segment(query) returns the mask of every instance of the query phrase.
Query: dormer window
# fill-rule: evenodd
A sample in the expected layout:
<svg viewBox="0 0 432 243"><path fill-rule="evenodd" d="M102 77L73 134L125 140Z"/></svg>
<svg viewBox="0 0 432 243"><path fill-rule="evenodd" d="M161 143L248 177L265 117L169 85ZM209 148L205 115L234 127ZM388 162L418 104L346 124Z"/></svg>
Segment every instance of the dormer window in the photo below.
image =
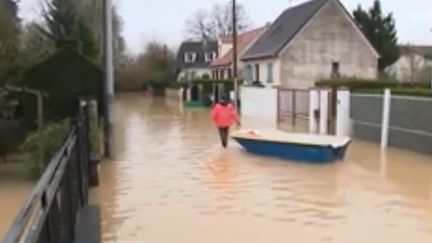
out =
<svg viewBox="0 0 432 243"><path fill-rule="evenodd" d="M217 56L216 52L209 52L205 53L205 61L207 62L211 62L217 58Z"/></svg>
<svg viewBox="0 0 432 243"><path fill-rule="evenodd" d="M192 52L186 52L184 56L185 63L194 63L196 60L196 55L197 57L196 53Z"/></svg>

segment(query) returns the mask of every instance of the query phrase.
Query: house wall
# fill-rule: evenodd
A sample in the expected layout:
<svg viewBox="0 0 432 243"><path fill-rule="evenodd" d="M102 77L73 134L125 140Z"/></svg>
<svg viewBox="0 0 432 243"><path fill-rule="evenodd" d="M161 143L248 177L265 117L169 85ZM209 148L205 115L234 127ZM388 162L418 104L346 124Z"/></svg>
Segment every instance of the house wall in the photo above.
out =
<svg viewBox="0 0 432 243"><path fill-rule="evenodd" d="M409 82L413 77L415 80L417 75L426 68L432 66L432 61L428 60L423 56L416 54L411 55L402 55L399 60L387 69L387 73L391 76L402 82Z"/></svg>
<svg viewBox="0 0 432 243"><path fill-rule="evenodd" d="M281 82L284 87L295 88L306 88L314 86L314 81L331 78L332 63L336 62L340 63L340 75L344 76L364 78L376 78L377 74L378 57L376 53L348 16L340 5L335 1L329 1L310 21L298 34L282 52L280 56L282 64L281 71Z"/></svg>
<svg viewBox="0 0 432 243"><path fill-rule="evenodd" d="M218 42L218 47L219 57L222 57L232 49L232 44L224 43L220 40Z"/></svg>
<svg viewBox="0 0 432 243"><path fill-rule="evenodd" d="M197 79L202 78L202 76L206 74L210 76L208 77L211 77L211 69L207 68L192 68L188 69L185 69L181 70L178 76L177 80L179 81L191 79ZM192 74L194 78L190 78L192 77Z"/></svg>

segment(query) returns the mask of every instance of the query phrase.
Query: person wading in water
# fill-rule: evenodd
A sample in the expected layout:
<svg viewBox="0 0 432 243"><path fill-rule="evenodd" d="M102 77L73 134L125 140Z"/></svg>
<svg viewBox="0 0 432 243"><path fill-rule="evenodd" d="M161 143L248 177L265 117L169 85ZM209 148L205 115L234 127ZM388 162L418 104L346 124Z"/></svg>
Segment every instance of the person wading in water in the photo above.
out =
<svg viewBox="0 0 432 243"><path fill-rule="evenodd" d="M228 143L229 128L233 125L234 121L239 127L241 124L239 118L233 106L230 102L227 96L222 96L219 102L213 108L211 113L211 117L216 127L218 128L222 145L225 149L227 147Z"/></svg>

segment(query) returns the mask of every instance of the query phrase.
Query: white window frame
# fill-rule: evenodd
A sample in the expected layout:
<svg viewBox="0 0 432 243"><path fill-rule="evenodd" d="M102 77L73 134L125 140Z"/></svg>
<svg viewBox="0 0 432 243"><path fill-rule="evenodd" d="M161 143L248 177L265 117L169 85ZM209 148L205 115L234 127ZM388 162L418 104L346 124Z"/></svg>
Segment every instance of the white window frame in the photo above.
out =
<svg viewBox="0 0 432 243"><path fill-rule="evenodd" d="M207 62L211 62L217 58L217 56L216 52L206 52L205 55L205 61Z"/></svg>
<svg viewBox="0 0 432 243"><path fill-rule="evenodd" d="M184 57L185 64L186 63L195 63L197 55L195 52L185 52Z"/></svg>

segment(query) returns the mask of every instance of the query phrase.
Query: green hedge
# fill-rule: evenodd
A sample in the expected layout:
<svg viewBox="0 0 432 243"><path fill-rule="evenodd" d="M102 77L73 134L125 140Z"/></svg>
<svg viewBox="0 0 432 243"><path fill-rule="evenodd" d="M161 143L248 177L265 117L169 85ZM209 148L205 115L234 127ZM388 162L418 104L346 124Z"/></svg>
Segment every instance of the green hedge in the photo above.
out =
<svg viewBox="0 0 432 243"><path fill-rule="evenodd" d="M337 88L344 87L349 89L353 91L361 89L365 90L366 89L375 89L392 88L399 87L399 83L392 81L371 80L353 79L342 79L338 80L324 80L316 82L316 86L321 87L326 87Z"/></svg>
<svg viewBox="0 0 432 243"><path fill-rule="evenodd" d="M429 97L432 97L432 90L428 89L416 88L392 88L391 90L392 94L396 95L409 96ZM380 94L384 94L384 89L360 89L355 91L357 93Z"/></svg>
<svg viewBox="0 0 432 243"><path fill-rule="evenodd" d="M321 87L327 87L336 88L345 87L353 91L360 90L383 89L385 88L400 89L406 88L411 89L425 89L429 88L429 84L425 83L401 83L396 81L388 80L389 81L377 80L360 79L352 78L346 78L348 79L328 80L323 80L316 82L316 86Z"/></svg>
<svg viewBox="0 0 432 243"><path fill-rule="evenodd" d="M390 88L393 94L399 95L414 96L428 97L432 97L432 92L430 89L428 84L424 83L400 83L396 81L369 80L351 78L353 79L328 80L324 80L316 82L316 86L321 87L339 88L344 87L349 89L354 92L359 93L365 93L382 94L386 88Z"/></svg>

